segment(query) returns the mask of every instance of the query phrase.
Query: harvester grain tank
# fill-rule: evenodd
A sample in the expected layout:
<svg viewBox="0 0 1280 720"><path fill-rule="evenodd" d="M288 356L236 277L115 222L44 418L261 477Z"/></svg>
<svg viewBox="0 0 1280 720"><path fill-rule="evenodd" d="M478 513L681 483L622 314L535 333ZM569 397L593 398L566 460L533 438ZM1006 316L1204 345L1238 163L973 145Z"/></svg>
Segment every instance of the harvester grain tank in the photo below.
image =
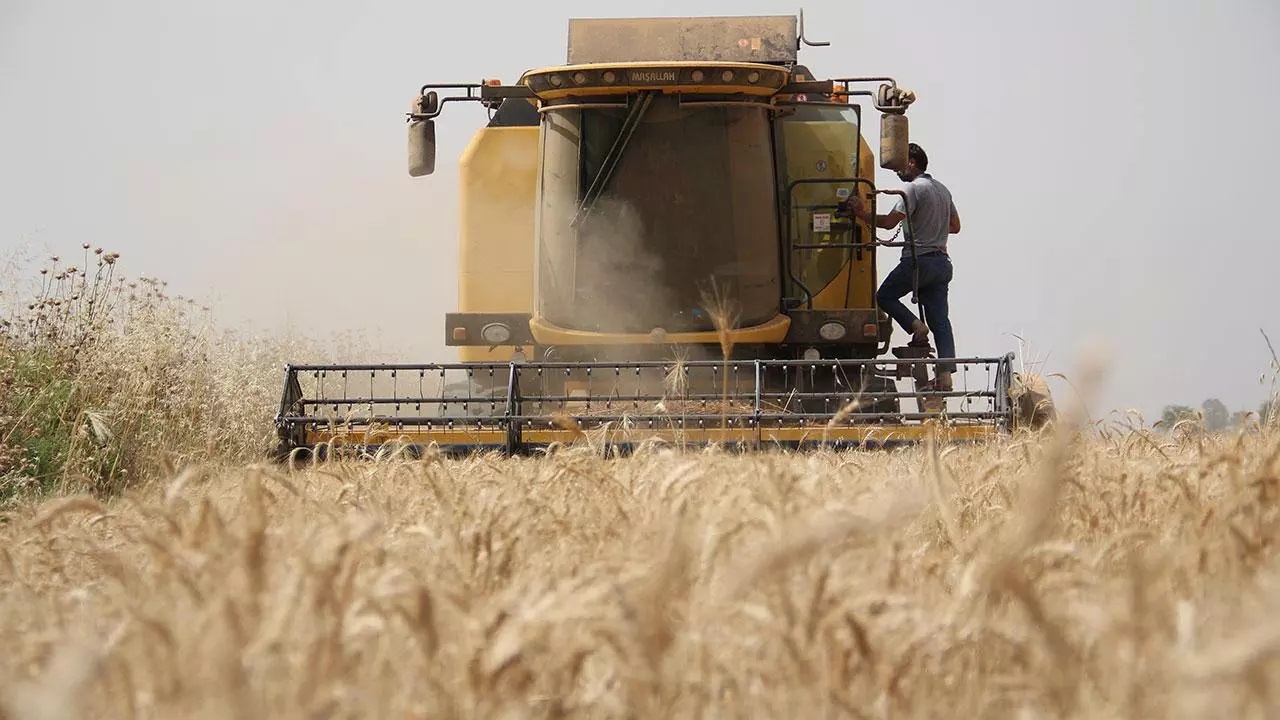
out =
<svg viewBox="0 0 1280 720"><path fill-rule="evenodd" d="M567 62L525 72L513 85L493 81L423 85L407 117L409 175L420 178L436 171L436 121L450 104L472 102L487 108L490 121L474 134L460 161L459 307L445 315L445 344L458 350L458 362L441 364L288 366L279 417L280 451L376 448L389 444L519 452L584 438L622 450L643 442L721 443L737 447L881 445L917 441L941 420L952 438L978 440L1009 429L1014 421L1009 395L1013 355L958 358L954 391L928 391L933 354L891 345L892 324L876 304L877 247L903 247L905 240L884 241L847 211L853 193L871 204L899 192L876 187L876 166L897 170L905 160L912 93L888 76L817 78L798 59L806 40L802 16L570 20ZM879 163L863 132L872 111L879 116Z"/></svg>

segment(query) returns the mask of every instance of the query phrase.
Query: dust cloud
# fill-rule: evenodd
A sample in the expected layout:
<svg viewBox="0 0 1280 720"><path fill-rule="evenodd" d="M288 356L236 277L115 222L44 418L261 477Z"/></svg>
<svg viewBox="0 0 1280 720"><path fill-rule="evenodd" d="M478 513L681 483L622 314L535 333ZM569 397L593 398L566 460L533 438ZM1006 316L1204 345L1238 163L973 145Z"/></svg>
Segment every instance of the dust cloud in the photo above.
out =
<svg viewBox="0 0 1280 720"><path fill-rule="evenodd" d="M573 289L572 319L575 326L600 331L647 332L663 324L651 320L671 316L677 312L674 294L665 281L666 270L663 258L654 252L646 237L644 223L633 203L614 197L600 199L582 222L577 237L577 252L569 281Z"/></svg>
<svg viewBox="0 0 1280 720"><path fill-rule="evenodd" d="M658 238L648 231L635 203L614 196L600 199L591 215L583 220L577 241L577 252L571 278L575 301L570 311L574 326L604 332L648 333L657 330L667 333L715 330L715 312L720 311L732 323L736 281L733 275L722 277L713 268L705 278L696 279L688 267L680 266L688 262L687 253L676 246L685 238ZM696 348L681 348L680 353L687 359L709 359L711 354Z"/></svg>

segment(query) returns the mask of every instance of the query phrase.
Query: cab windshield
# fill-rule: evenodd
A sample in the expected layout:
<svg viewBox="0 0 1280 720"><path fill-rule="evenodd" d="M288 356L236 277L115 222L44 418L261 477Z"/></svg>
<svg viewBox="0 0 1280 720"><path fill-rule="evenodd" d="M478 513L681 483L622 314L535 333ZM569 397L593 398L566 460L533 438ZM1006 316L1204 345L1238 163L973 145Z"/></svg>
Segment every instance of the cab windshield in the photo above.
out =
<svg viewBox="0 0 1280 720"><path fill-rule="evenodd" d="M639 95L626 104L550 108L544 113L542 194L538 272L540 312L549 321L562 327L599 332L649 332L658 326L670 332L714 329L705 300L714 287L731 301L741 326L768 321L778 312L780 296L778 228L769 117L765 108L738 102L680 100L676 96Z"/></svg>

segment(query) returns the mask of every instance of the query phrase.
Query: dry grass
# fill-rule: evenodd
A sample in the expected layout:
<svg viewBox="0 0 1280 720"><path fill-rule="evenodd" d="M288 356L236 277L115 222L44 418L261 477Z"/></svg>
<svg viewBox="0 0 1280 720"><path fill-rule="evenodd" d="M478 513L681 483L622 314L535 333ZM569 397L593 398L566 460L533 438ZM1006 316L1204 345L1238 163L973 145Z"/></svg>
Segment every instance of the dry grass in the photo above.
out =
<svg viewBox="0 0 1280 720"><path fill-rule="evenodd" d="M323 361L350 349L286 337L263 337L219 329L208 310L188 298L172 295L162 280L124 275L119 255L85 245L82 257L69 260L53 256L32 274L26 294L14 291L23 281L16 268L0 279L0 332L0 505L15 497L86 492L105 497L174 464L194 462L243 462L260 457L273 443L272 417L279 402L283 364L301 357Z"/></svg>

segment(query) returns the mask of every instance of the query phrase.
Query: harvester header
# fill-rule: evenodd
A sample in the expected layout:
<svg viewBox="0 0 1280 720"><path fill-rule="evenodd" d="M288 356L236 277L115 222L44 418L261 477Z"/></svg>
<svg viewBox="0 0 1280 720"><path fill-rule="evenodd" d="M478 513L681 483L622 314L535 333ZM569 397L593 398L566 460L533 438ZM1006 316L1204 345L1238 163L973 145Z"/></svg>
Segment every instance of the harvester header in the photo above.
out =
<svg viewBox="0 0 1280 720"><path fill-rule="evenodd" d="M876 187L876 167L898 170L907 162L909 110L916 96L887 75L818 77L798 61L801 47L808 44L803 16L571 19L566 62L528 69L514 82L430 83L421 87L407 116L409 176L424 177L436 172L436 119L453 103L479 103L489 114L460 157L458 305L444 316L444 345L457 351L458 362L385 366L289 366L278 419L281 454L342 446L368 451L390 441L455 450L491 449L518 452L598 432L606 444L633 446L647 439L753 447L810 445L815 439L858 445L916 441L941 420L957 438L980 439L1011 429L1011 355L946 359L956 367L956 390L939 391L929 381L939 361L928 347L892 345L893 324L876 302L879 248L914 251L909 238L884 240L849 211L851 198L861 197L874 213L878 197L903 193ZM879 158L866 141L867 109L879 115Z"/></svg>

